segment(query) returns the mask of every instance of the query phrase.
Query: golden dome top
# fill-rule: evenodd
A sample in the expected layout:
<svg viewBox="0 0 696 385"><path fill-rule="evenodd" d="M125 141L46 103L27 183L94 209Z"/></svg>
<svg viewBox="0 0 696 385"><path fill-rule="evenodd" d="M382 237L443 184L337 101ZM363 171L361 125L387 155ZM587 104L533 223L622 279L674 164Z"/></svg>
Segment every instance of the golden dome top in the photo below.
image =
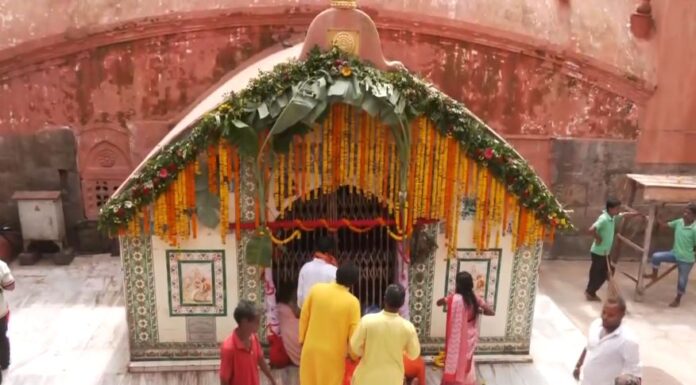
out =
<svg viewBox="0 0 696 385"><path fill-rule="evenodd" d="M331 0L330 3L331 7L335 8L344 9L353 9L357 8L357 0Z"/></svg>

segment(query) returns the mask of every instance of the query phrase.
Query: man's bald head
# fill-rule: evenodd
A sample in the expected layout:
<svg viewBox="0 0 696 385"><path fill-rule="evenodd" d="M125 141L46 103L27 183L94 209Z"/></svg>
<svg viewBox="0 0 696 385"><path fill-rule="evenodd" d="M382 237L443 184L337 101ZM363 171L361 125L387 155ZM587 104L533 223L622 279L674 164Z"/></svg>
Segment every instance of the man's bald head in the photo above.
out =
<svg viewBox="0 0 696 385"><path fill-rule="evenodd" d="M615 379L615 385L640 385L640 379L632 375L625 374L620 376Z"/></svg>

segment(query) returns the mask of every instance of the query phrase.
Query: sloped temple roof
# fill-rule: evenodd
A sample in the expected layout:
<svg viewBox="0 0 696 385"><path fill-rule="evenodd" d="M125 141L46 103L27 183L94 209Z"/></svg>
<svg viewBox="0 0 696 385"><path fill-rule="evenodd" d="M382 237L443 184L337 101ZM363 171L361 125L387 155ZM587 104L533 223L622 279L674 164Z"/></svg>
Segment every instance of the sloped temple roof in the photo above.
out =
<svg viewBox="0 0 696 385"><path fill-rule="evenodd" d="M178 137L171 143L171 135L165 138L102 208L99 219L101 228L113 233L133 218L141 207L150 203L172 183L180 172L211 144L217 143L221 138L229 141L238 151L241 156L258 156L260 136L271 128L269 135L283 134L282 140L292 140L292 135L302 135L306 128L321 120L330 104L339 102L361 108L374 117L379 117L386 125L406 127L417 117L424 116L431 120L443 136L450 136L458 141L470 159L484 167L520 200L521 205L532 211L541 222L562 230L572 227L566 213L560 204L525 160L507 142L460 103L447 96L431 85L418 79L407 71L382 72L356 58L347 56L337 50L323 53L314 50L305 61L294 61L277 65L272 71L263 73L251 81L245 89L229 96L227 100L182 131L177 132Z"/></svg>

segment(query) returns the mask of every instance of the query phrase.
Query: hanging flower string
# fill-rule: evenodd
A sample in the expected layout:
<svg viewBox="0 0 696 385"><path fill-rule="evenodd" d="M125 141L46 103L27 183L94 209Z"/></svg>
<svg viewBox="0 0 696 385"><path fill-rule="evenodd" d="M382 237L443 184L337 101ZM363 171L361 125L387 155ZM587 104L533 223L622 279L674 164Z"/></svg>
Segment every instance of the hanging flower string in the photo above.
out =
<svg viewBox="0 0 696 385"><path fill-rule="evenodd" d="M404 145L389 126L361 111L347 105L333 102L323 120L311 126L309 131L298 131L289 136L289 151L268 146L265 150L277 152L277 161L262 165L264 178L273 174L273 181L264 191L277 199L275 209L282 213L290 202L333 193L342 186L380 200L396 223L395 237L409 237L418 219L444 220L448 249L453 250L461 243L457 240L459 222L472 205L475 210L473 244L479 249L502 246L508 236L514 247L530 246L543 239L553 239L556 229L572 229L567 215L526 163L503 141L494 135L466 109L406 72L383 73L332 50L328 53L313 52L307 61L282 65L252 81L249 87L198 121L188 135L161 150L132 178L127 181L122 191L103 205L100 215L100 227L118 235L153 234L177 246L183 238L197 236L196 178L207 178L208 191L220 198L221 238L225 240L227 217L239 218L241 206L239 188L241 181L239 153L249 151L249 134L258 136L258 149L266 138L271 121L249 113L249 106L272 101L294 92L291 87L320 74L328 74L335 79L351 79L352 84L367 93L386 85L387 95L393 91L407 107L400 117L409 123L410 159L404 174L397 155ZM254 205L258 222L260 206L259 197L254 197ZM206 165L206 175L200 175L199 156ZM229 195L234 197L234 212L230 216ZM249 125L244 138L239 136L245 123ZM237 226L234 231L239 238L242 230ZM275 158L263 156L263 162Z"/></svg>
<svg viewBox="0 0 696 385"><path fill-rule="evenodd" d="M442 136L428 119L421 117L412 123L413 139L409 171L404 212L397 205L400 185L399 168L394 140L388 128L346 105L336 104L331 109L329 123L316 128L302 140L293 140L287 153L278 156L273 173L271 195L276 203L275 207L281 220L288 204L298 199L305 200L320 190L320 194L332 194L340 187L347 186L369 197L375 197L384 203L396 221L395 231L389 230L393 239L400 240L410 236L418 219L442 220L445 226L448 254L452 256L459 245L459 224L462 204L474 193L475 210L472 242L476 249L499 248L506 234L511 214L515 233L513 248L530 246L539 241L549 238L554 234L527 209L509 195L503 183L492 176L488 168L470 159L465 149L450 136ZM155 233L175 245L196 231L195 196L195 165L192 163L176 176L174 184L166 191L164 200L158 199L155 204ZM225 244L228 230L224 224L230 216L230 185L240 186L240 163L238 154L227 141L221 140L217 146L208 146L205 156L207 163L209 189L219 196L220 230L221 241ZM139 217L128 224L126 233L135 234L141 230ZM494 149L483 149L479 155L489 162L496 156ZM326 156L327 162L311 162L310 150ZM240 209L240 194L236 191L233 199L235 218ZM346 226L353 232L366 232L372 228L358 228L346 222ZM241 220L235 220L235 233L238 238L241 233ZM283 244L291 241L275 239L275 244ZM166 177L170 170L162 169L161 176ZM255 206L258 210L259 204L256 198ZM142 217L148 212L145 206Z"/></svg>

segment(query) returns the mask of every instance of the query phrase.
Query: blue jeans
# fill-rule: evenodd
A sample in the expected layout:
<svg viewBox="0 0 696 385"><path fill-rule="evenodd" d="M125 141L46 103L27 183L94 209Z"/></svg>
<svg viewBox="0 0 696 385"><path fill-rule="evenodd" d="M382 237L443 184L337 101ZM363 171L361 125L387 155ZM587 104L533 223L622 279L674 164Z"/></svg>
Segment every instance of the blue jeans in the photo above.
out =
<svg viewBox="0 0 696 385"><path fill-rule="evenodd" d="M686 288L688 281L689 275L694 263L690 263L678 261L675 255L672 251L666 251L664 252L655 252L652 256L651 262L654 268L658 269L661 263L672 263L677 264L678 270L678 281L677 288L678 294L682 295L685 294Z"/></svg>

